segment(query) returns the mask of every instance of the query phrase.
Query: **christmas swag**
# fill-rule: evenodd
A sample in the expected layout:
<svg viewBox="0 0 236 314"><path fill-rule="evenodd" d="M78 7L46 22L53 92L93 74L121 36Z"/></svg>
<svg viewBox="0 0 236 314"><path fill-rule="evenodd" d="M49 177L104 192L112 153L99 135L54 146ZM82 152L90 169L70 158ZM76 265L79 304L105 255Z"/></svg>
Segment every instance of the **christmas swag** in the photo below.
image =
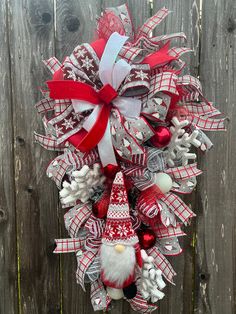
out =
<svg viewBox="0 0 236 314"><path fill-rule="evenodd" d="M224 119L216 118L220 113L203 95L201 85L197 78L182 74L185 63L179 58L191 49L184 47L170 47L170 42L174 39L186 39L183 32L152 37L154 29L170 12L164 7L150 18L135 33L127 6L123 5L115 8L107 8L97 21L97 39L90 44L84 43L77 46L72 53L62 64L54 57L44 62L53 75L51 80L47 82L48 90L42 91L44 98L35 105L39 113L44 114L43 121L46 135L35 134L36 142L47 149L59 152L56 158L51 161L47 169L47 174L56 184L59 190L62 207L67 211L64 216L65 225L70 237L66 239L56 239L55 253L75 252L78 263L76 274L77 281L85 291L85 283L91 283L91 300L94 310L106 310L110 308L111 301L122 298L126 299L134 310L144 313L151 312L157 308L156 302L164 297L163 289L166 284L163 279L173 284L173 278L176 274L167 256L179 255L182 251L177 238L185 235L181 227L188 224L194 214L178 195L191 193L196 185L196 177L202 173L197 167L196 154L191 150L193 146L207 152L213 144L203 131L224 130Z"/></svg>

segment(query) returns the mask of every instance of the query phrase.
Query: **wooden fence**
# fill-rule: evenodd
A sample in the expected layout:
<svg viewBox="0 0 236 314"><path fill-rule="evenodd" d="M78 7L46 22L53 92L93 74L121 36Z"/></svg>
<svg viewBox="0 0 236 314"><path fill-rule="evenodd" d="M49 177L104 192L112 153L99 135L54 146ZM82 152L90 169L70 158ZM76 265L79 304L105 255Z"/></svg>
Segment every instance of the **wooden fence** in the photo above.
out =
<svg viewBox="0 0 236 314"><path fill-rule="evenodd" d="M0 0L0 102L1 106L0 121L0 249L0 314L53 314L57 313L70 314L93 313L88 294L84 294L75 281L76 260L74 255L57 256L52 253L54 238L66 236L63 224L63 212L58 205L58 195L56 187L45 175L45 167L53 155L34 144L33 131L42 129L42 124L33 107L40 98L39 86L50 76L40 61L54 55L61 60L79 43L88 42L94 38L94 21L104 7L118 5L125 1L87 0ZM167 288L164 300L160 302L158 313L200 313L227 314L236 313L236 226L236 174L235 167L236 145L236 85L235 81L236 61L236 0L160 0L151 2L146 0L127 0L137 26L164 5L173 12L157 30L157 34L184 31L189 39L188 45L195 50L187 59L191 73L200 77L206 96L231 119L227 133L212 134L211 138L215 144L215 148L206 155L199 156L201 169L206 170L199 180L196 192L188 199L197 214L191 226L186 229L187 235L184 241L185 250L182 255L172 259L174 267L178 274L176 278L176 286ZM127 302L117 302L111 313L133 313Z"/></svg>

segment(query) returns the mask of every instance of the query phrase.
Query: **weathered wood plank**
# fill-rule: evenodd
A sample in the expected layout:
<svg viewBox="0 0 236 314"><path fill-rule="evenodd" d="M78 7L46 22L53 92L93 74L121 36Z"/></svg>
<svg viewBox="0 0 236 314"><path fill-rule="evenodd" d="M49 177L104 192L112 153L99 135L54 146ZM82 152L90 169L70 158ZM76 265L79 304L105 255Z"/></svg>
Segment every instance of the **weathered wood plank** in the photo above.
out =
<svg viewBox="0 0 236 314"><path fill-rule="evenodd" d="M200 211L197 221L196 276L200 281L196 280L195 301L195 313L212 313L216 314L225 313L236 313L235 281L236 283L235 242L236 218L235 211L236 199L235 186L236 182L234 165L236 152L235 141L236 134L235 123L236 112L235 108L236 90L235 80L236 58L235 42L236 30L236 1L210 1L203 1L202 16L202 33L200 75L206 97L214 102L217 108L221 109L231 120L227 133L210 134L210 137L215 145L211 152L202 157L202 168L208 172L200 178L197 197Z"/></svg>
<svg viewBox="0 0 236 314"><path fill-rule="evenodd" d="M59 60L63 60L65 56L70 55L75 47L79 44L85 42L90 42L95 39L96 21L96 16L100 14L101 10L100 1L95 1L91 0L87 1L68 1L58 0L56 3L55 10L56 22L55 20L56 30L55 35L56 39L55 44L55 54ZM92 313L93 311L90 299L90 286L87 287L87 291L85 294L76 281L76 275L77 263L75 254L66 254L61 256L62 301L63 309L63 313L67 314L74 313ZM65 229L63 216L65 211L60 209L60 225L62 232L62 237L68 237L68 234Z"/></svg>
<svg viewBox="0 0 236 314"><path fill-rule="evenodd" d="M0 184L0 313L18 313L17 290L17 265L16 254L15 211L14 182L14 172L13 149L13 145L12 141L13 133L11 99L10 62L9 57L8 27L7 10L7 1L1 1L0 6L0 26L1 30L0 35L0 49L1 53L0 64L0 73L1 77L0 86L0 106L1 110L0 121L0 179L1 177Z"/></svg>
<svg viewBox="0 0 236 314"><path fill-rule="evenodd" d="M187 37L187 43L179 39L173 41L172 45L189 47L195 51L181 58L186 62L186 69L183 70L195 76L198 76L199 54L199 1L193 0L189 1L177 0L179 1L167 0L159 0L154 2L153 7L153 13L157 12L160 8L165 7L172 11L166 19L156 28L155 33L156 35L167 34L178 32L184 32ZM159 313L192 313L193 305L192 292L193 294L194 284L193 280L194 276L194 247L195 221L193 221L191 225L187 227L185 231L187 235L184 239L179 239L184 250L182 254L176 257L169 259L178 275L175 278L176 287L169 284L165 290L166 294L165 298L159 302ZM192 195L185 199L185 202L192 205L193 210L196 210L195 201L195 196Z"/></svg>
<svg viewBox="0 0 236 314"><path fill-rule="evenodd" d="M10 0L9 15L11 28L9 32L10 37L11 57L12 90L13 98L13 120L15 147L14 155L15 159L16 214L17 220L18 257L19 277L19 299L20 312L25 314L30 313L60 313L59 264L59 258L52 254L53 240L57 235L58 231L57 208L57 190L45 175L45 167L53 155L34 144L33 131L42 128L42 123L34 108L34 103L41 98L38 87L42 85L45 74L41 60L47 58L53 54L54 37L53 22L53 1L36 1L30 0L26 1Z"/></svg>

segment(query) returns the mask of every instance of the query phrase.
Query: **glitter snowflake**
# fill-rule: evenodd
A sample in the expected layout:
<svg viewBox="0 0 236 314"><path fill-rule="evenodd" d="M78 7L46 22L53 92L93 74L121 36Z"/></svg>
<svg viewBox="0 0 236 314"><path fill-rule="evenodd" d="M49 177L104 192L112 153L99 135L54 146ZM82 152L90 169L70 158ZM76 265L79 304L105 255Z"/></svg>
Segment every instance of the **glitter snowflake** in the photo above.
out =
<svg viewBox="0 0 236 314"><path fill-rule="evenodd" d="M141 69L140 71L136 71L135 74L136 74L136 78L140 78L143 82L144 79L148 79L148 74L143 72Z"/></svg>
<svg viewBox="0 0 236 314"><path fill-rule="evenodd" d="M86 56L85 59L80 60L82 61L82 67L87 69L88 70L92 67L94 66L92 64L93 60L88 58L88 56Z"/></svg>
<svg viewBox="0 0 236 314"><path fill-rule="evenodd" d="M70 117L69 119L64 119L64 123L61 124L67 129L73 129L75 122L76 121L72 121L74 120Z"/></svg>

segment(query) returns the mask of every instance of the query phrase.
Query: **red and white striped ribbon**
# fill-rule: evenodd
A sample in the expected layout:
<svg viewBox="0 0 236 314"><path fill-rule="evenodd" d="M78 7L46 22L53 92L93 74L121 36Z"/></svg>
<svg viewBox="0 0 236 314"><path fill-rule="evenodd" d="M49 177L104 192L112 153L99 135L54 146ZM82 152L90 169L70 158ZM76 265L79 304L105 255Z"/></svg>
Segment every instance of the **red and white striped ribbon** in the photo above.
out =
<svg viewBox="0 0 236 314"><path fill-rule="evenodd" d="M150 313L158 309L158 306L153 304L148 303L147 300L144 299L139 291L138 291L135 297L131 299L127 299L127 300L130 304L133 310L142 313Z"/></svg>

